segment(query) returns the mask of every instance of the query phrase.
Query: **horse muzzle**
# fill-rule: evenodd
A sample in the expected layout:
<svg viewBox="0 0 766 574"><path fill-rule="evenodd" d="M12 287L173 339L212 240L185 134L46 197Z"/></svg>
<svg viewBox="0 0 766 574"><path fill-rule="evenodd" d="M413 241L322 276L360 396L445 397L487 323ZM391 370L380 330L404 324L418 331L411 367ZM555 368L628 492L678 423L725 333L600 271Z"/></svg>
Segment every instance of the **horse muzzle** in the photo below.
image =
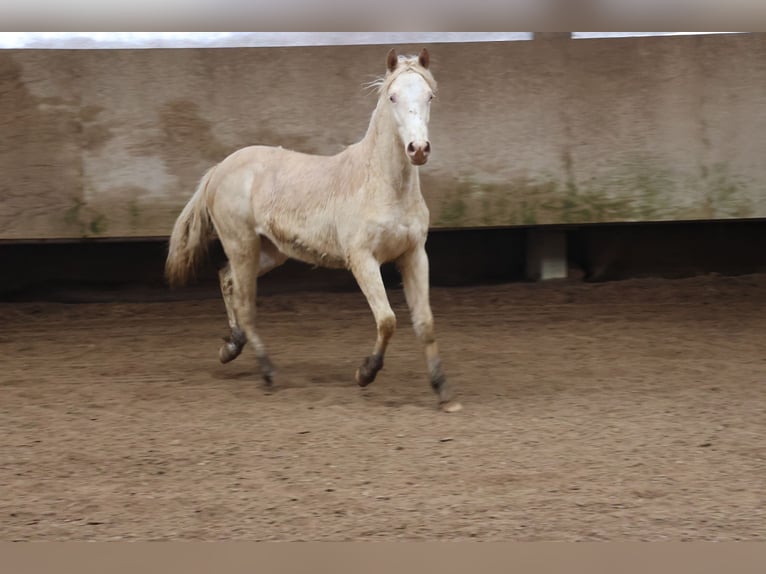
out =
<svg viewBox="0 0 766 574"><path fill-rule="evenodd" d="M407 145L406 150L407 155L413 165L420 166L424 165L428 160L431 149L431 145L429 141L419 143L411 142Z"/></svg>

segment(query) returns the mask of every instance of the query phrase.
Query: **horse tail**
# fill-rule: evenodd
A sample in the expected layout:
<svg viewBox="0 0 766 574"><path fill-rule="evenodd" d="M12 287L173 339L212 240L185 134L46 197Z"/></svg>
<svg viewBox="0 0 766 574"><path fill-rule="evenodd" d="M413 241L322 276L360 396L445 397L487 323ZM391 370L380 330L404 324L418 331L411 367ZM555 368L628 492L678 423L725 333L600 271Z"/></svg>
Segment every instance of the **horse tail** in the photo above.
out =
<svg viewBox="0 0 766 574"><path fill-rule="evenodd" d="M206 204L207 189L213 172L214 166L206 172L200 181L195 193L183 209L175 223L169 240L168 253L165 265L165 275L171 287L181 286L187 283L193 276L197 268L205 255L213 235L214 229Z"/></svg>

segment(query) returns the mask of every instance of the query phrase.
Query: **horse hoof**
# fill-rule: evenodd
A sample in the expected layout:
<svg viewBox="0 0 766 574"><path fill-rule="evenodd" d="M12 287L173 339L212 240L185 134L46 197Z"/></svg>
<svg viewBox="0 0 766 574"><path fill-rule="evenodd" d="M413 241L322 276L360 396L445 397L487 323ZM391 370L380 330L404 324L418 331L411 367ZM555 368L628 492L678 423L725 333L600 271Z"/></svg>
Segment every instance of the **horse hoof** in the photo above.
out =
<svg viewBox="0 0 766 574"><path fill-rule="evenodd" d="M359 387L365 387L372 383L375 377L374 376L364 375L361 370L361 368L357 368L355 375L355 380Z"/></svg>
<svg viewBox="0 0 766 574"><path fill-rule="evenodd" d="M240 355L242 350L242 346L232 342L227 342L219 348L219 359L221 363L225 364L235 359Z"/></svg>
<svg viewBox="0 0 766 574"><path fill-rule="evenodd" d="M379 354L374 354L365 358L359 368L357 368L355 375L355 380L360 387L365 387L374 381L378 373L383 367L383 356Z"/></svg>
<svg viewBox="0 0 766 574"><path fill-rule="evenodd" d="M443 411L449 413L453 413L462 410L462 406L460 402L451 400L439 404L439 408Z"/></svg>

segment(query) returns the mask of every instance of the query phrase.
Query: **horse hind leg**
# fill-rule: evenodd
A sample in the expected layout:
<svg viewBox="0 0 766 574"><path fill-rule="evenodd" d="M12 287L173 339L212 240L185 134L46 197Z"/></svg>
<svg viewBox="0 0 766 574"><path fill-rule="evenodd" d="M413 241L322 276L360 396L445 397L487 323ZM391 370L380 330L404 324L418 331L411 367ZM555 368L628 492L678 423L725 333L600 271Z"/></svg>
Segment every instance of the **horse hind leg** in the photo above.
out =
<svg viewBox="0 0 766 574"><path fill-rule="evenodd" d="M230 263L227 263L219 272L219 276L220 286L226 309L230 331L230 336L224 338L224 343L219 350L219 358L221 363L227 363L237 358L241 353L247 341L247 337L238 324L234 310L233 295L233 282Z"/></svg>
<svg viewBox="0 0 766 574"><path fill-rule="evenodd" d="M265 236L260 236L260 249L258 271L258 275L259 277L284 264L287 260L288 256L282 252Z"/></svg>
<svg viewBox="0 0 766 574"><path fill-rule="evenodd" d="M259 273L261 238L256 235L246 241L239 237L230 242L221 236L222 243L229 259L229 265L231 281L231 291L230 300L236 325L244 334L246 338L254 347L264 382L270 386L273 382L274 374L274 367L256 330L255 322L256 308L257 280Z"/></svg>
<svg viewBox="0 0 766 574"><path fill-rule="evenodd" d="M236 359L241 353L247 341L247 337L244 331L239 327L234 310L233 291L233 281L230 264L228 262L219 272L220 285L226 309L229 325L231 332L230 336L224 338L224 343L219 350L219 360L224 364ZM270 241L262 236L259 258L258 273L259 277L265 274L284 263L288 257L283 253Z"/></svg>

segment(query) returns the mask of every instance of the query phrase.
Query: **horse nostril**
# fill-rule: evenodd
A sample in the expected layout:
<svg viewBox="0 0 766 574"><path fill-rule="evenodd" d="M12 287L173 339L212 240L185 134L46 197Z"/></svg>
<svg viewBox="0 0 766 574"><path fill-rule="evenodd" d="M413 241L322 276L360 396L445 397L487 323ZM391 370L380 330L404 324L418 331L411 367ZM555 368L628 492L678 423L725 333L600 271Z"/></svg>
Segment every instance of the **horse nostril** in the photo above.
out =
<svg viewBox="0 0 766 574"><path fill-rule="evenodd" d="M408 153L410 154L414 154L415 152L415 148L413 142L410 142L406 148Z"/></svg>
<svg viewBox="0 0 766 574"><path fill-rule="evenodd" d="M431 146L430 142L427 141L423 149L426 154L429 154L431 150Z"/></svg>

